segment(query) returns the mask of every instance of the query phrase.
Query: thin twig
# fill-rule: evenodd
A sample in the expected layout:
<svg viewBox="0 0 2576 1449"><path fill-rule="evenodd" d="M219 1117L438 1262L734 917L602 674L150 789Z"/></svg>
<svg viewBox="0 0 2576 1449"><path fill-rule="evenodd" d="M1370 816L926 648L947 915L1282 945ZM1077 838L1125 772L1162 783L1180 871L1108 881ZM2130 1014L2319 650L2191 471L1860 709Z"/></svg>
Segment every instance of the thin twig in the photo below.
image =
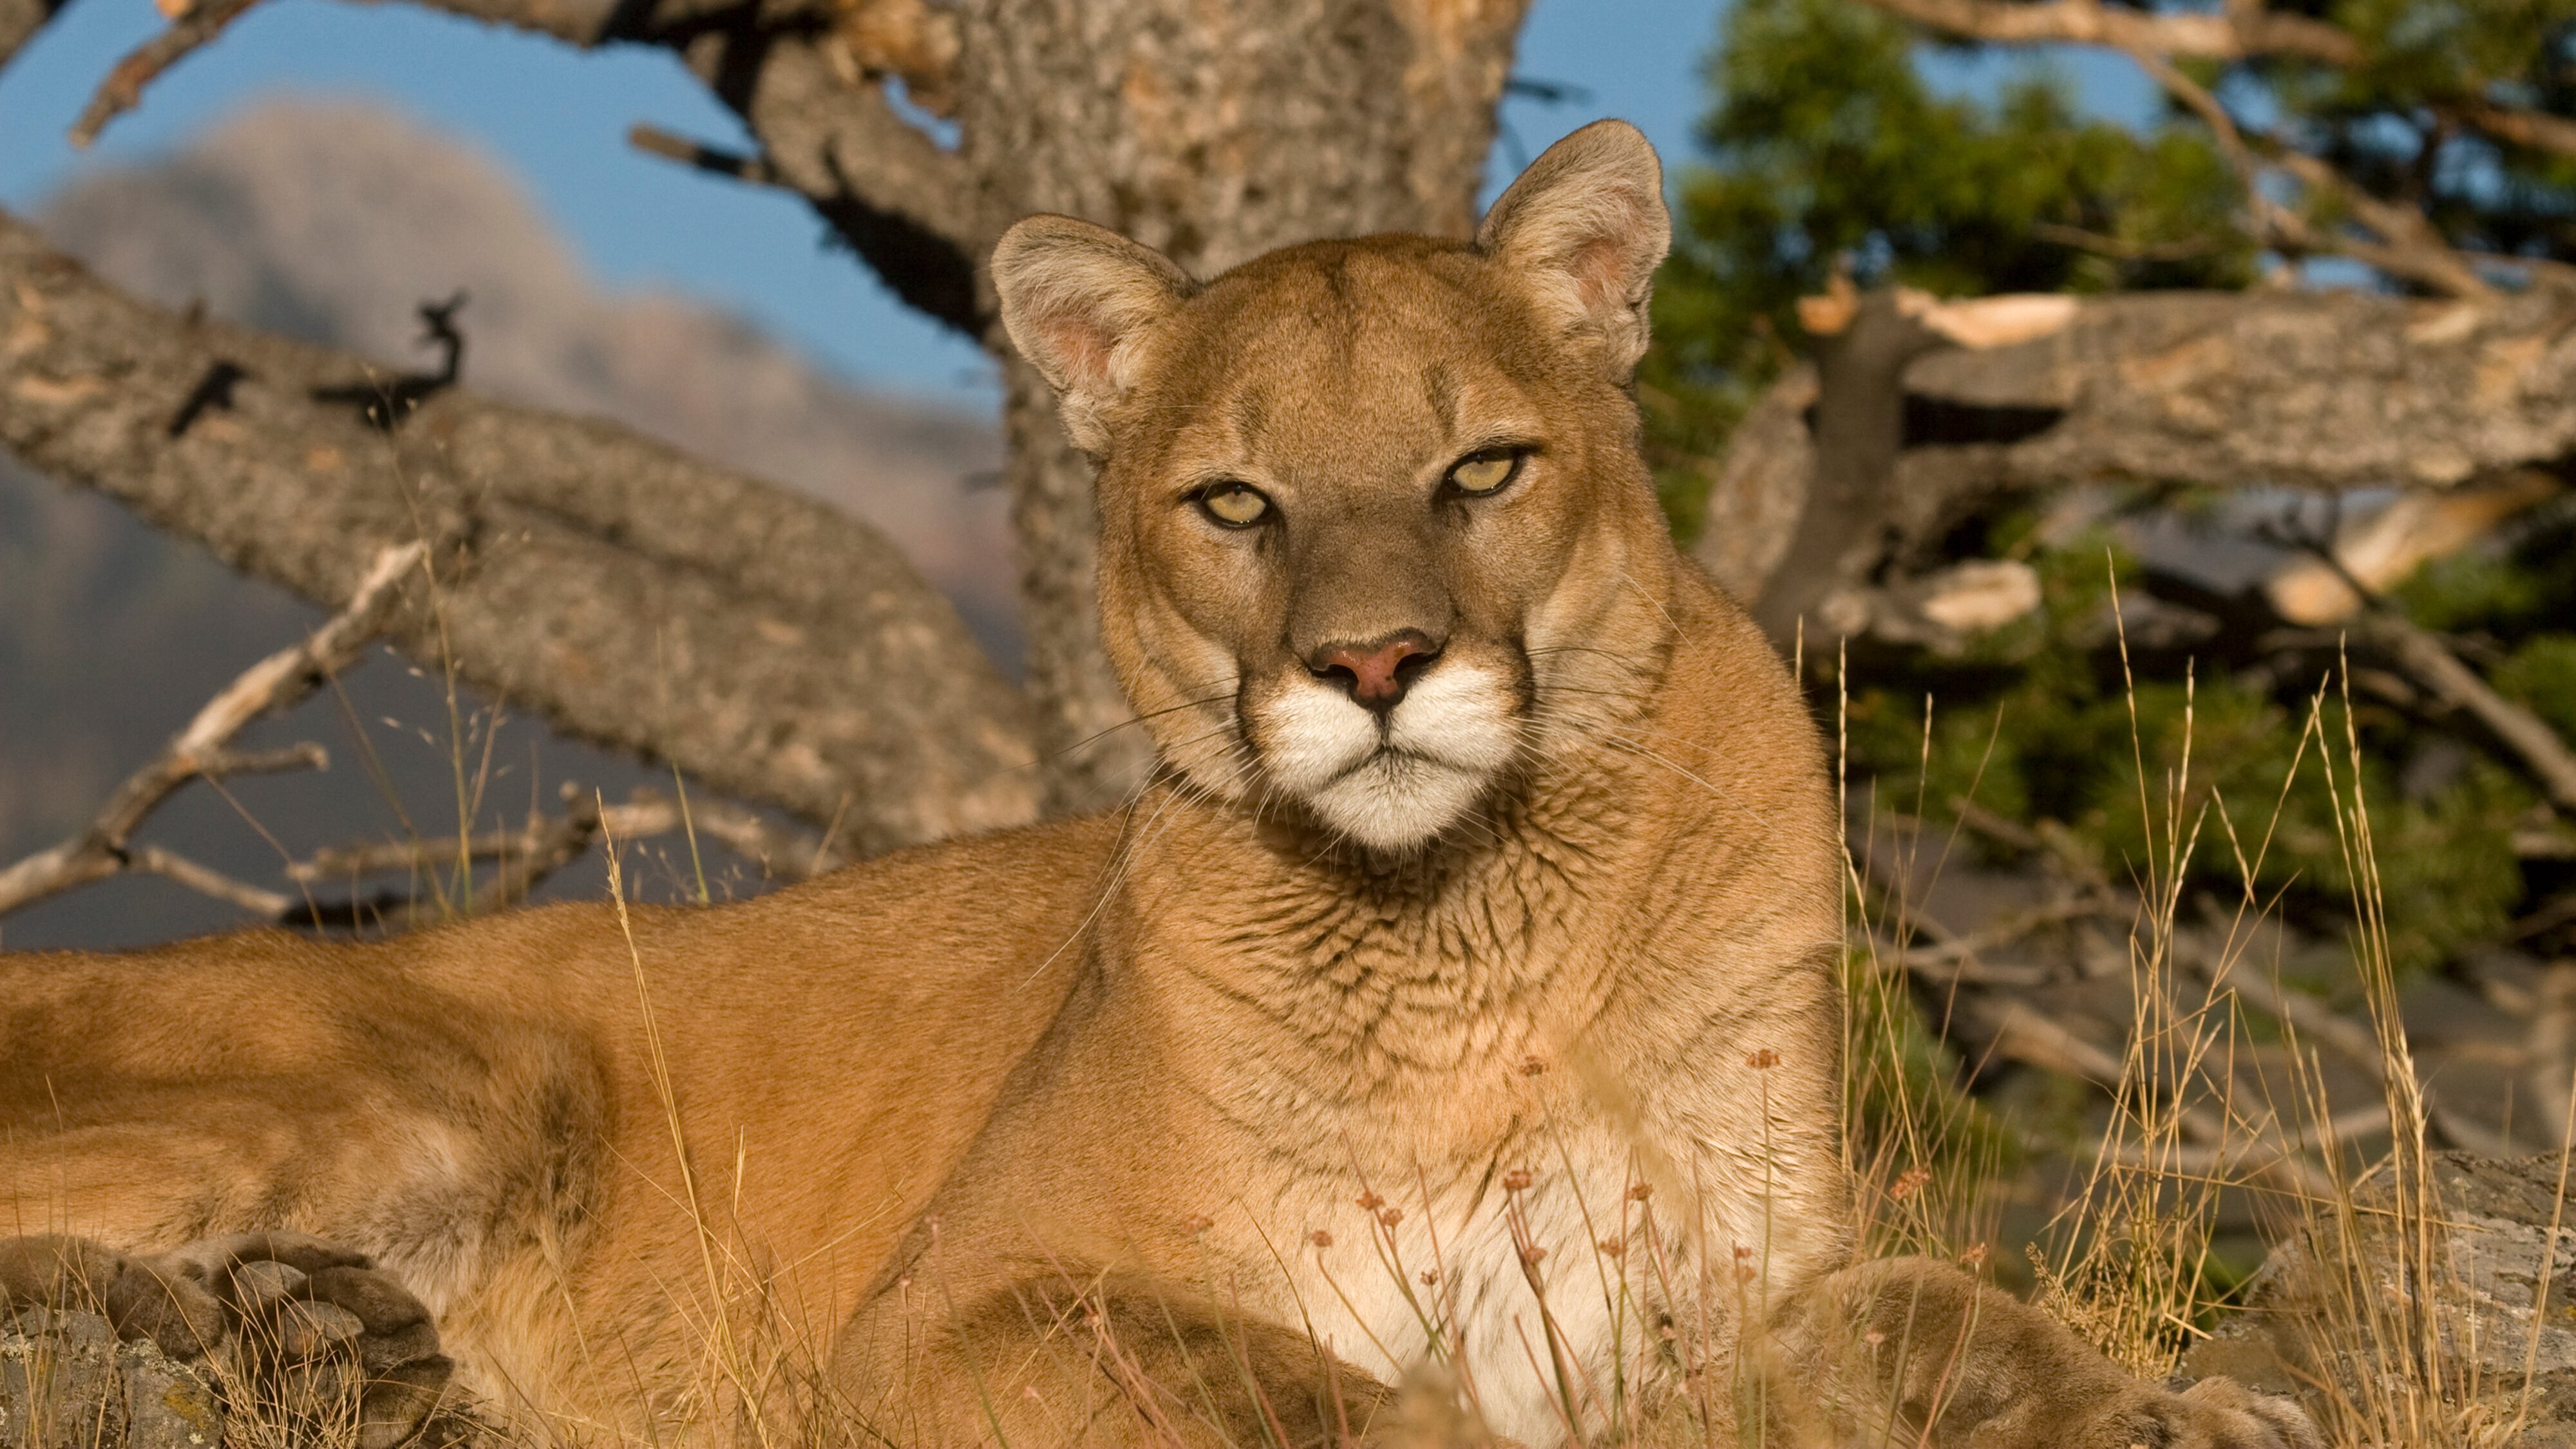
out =
<svg viewBox="0 0 2576 1449"><path fill-rule="evenodd" d="M1990 1039L1996 1055L2087 1081L2104 1090L2118 1092L2126 1074L2123 1064L2106 1050L2018 1001L2009 1001L1992 1013ZM2286 1190L2311 1198L2329 1197L2333 1183L2325 1173L2271 1133L2263 1133L2250 1145L2250 1170L2272 1178ZM2183 1135L2203 1147L2218 1152L2243 1139L2243 1135L2203 1108L2176 1103L2175 1120Z"/></svg>
<svg viewBox="0 0 2576 1449"><path fill-rule="evenodd" d="M87 147L110 120L138 105L144 88L177 61L215 39L231 22L253 7L259 0L203 0L177 16L168 28L121 59L100 85L69 133L74 147Z"/></svg>
<svg viewBox="0 0 2576 1449"><path fill-rule="evenodd" d="M2226 245L2217 237L2201 236L2157 243L2135 241L2065 224L2039 221L2031 226L2032 236L2068 247L2121 261L2142 262L2175 262L2213 255Z"/></svg>
<svg viewBox="0 0 2576 1449"><path fill-rule="evenodd" d="M132 852L125 866L129 871L156 874L210 897L231 903L254 915L271 919L282 917L298 903L286 895L243 882L158 846L147 845Z"/></svg>
<svg viewBox="0 0 2576 1449"><path fill-rule="evenodd" d="M568 808L559 816L532 816L523 828L456 837L367 843L328 848L286 866L288 878L307 885L392 873L419 876L449 867L459 860L496 862L496 873L472 898L469 913L484 913L521 902L548 879L585 855L603 834L628 842L687 830L714 838L778 878L801 879L835 869L842 863L839 855L803 832L776 825L746 807L721 801L692 800L687 807L650 789L638 789L625 804L603 807L592 792L567 784L563 791ZM420 904L417 893L404 888L324 910L333 919L402 911Z"/></svg>
<svg viewBox="0 0 2576 1449"><path fill-rule="evenodd" d="M1980 960L1984 952L2014 943L2048 927L2112 913L2103 902L2085 897L2070 897L2048 902L2015 913L1992 926L1973 932L1951 933L1917 911L1912 922L1923 934L1935 936L1933 945L1898 949L1906 967L1919 973L1986 984L2027 986L2040 984L2054 974L2045 967L2013 968L1992 966Z"/></svg>
<svg viewBox="0 0 2576 1449"><path fill-rule="evenodd" d="M143 822L183 786L195 779L250 772L325 767L328 757L317 745L299 745L282 750L241 753L229 748L234 737L254 719L290 708L313 692L326 678L348 667L388 623L403 579L426 555L426 545L414 543L381 549L347 606L300 643L257 662L211 699L154 759L122 781L81 833L0 870L0 916L70 889L131 870L146 870L235 903L258 902L264 914L277 915L285 900L150 847L136 850L130 841Z"/></svg>
<svg viewBox="0 0 2576 1449"><path fill-rule="evenodd" d="M2534 939L2565 925L2576 922L2576 892L2567 892L2554 897L2516 923L2511 938L2518 941Z"/></svg>
<svg viewBox="0 0 2576 1449"><path fill-rule="evenodd" d="M2555 807L2576 817L2576 753L2531 709L2500 695L2437 636L2392 612L2374 609L2361 623L2362 633L2425 690L2447 704L2472 716L2520 759Z"/></svg>
<svg viewBox="0 0 2576 1449"><path fill-rule="evenodd" d="M2357 65L2364 57L2359 40L2335 25L2306 16L2269 10L2259 5L2229 6L2222 15L2179 11L2156 12L2092 0L2041 0L2037 3L2014 3L2010 0L1870 0L1876 7L1922 25L1972 39L2002 44L2091 44L2194 59L2241 60L2266 55L2296 56L2339 66Z"/></svg>
<svg viewBox="0 0 2576 1449"><path fill-rule="evenodd" d="M641 151L685 164L693 168L750 184L796 189L767 159L710 146L648 124L631 125L627 137L628 143Z"/></svg>
<svg viewBox="0 0 2576 1449"><path fill-rule="evenodd" d="M2230 962L2178 935L2172 953L2177 963L2203 981L2210 989L2231 991L2248 1004L2295 1029L2301 1035L2329 1047L2378 1082L2385 1080L2385 1060L2372 1029L2335 1011L2322 1001L2284 988L2255 970L2233 971Z"/></svg>
<svg viewBox="0 0 2576 1449"><path fill-rule="evenodd" d="M2342 253L2399 277L2458 298L2490 298L2495 292L2417 207L2376 198L2323 160L2283 146L2274 146L2270 159L2312 192L2346 208L2359 224L2382 239L2377 245L2321 235L2288 210L2264 201L2273 230L2283 238L2305 248Z"/></svg>

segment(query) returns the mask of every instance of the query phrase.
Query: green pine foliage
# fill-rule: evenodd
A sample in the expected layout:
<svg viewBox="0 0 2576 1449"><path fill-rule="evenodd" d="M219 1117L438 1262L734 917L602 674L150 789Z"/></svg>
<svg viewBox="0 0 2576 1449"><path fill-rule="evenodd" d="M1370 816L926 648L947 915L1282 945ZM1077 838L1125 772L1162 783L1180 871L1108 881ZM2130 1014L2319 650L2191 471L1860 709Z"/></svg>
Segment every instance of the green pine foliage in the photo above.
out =
<svg viewBox="0 0 2576 1449"><path fill-rule="evenodd" d="M1914 67L1915 41L1904 27L1854 0L1739 0L1708 71L1715 101L1699 132L1709 163L1683 174L1677 246L1655 293L1658 346L1641 375L1652 440L1666 464L1721 452L1724 433L1804 344L1792 308L1797 297L1822 290L1839 259L1849 259L1860 285L1904 284L1941 294L2242 286L2253 278L2253 248L2233 222L2235 177L2207 139L2178 122L2146 135L2081 115L2061 84L2038 72L2008 86L1994 103L1936 96ZM1684 524L1695 523L1706 476L1667 468L1666 496Z"/></svg>
<svg viewBox="0 0 2576 1449"><path fill-rule="evenodd" d="M2537 796L2505 763L2459 752L2453 740L2363 696L2347 701L2319 659L2317 676L2280 681L2195 660L2122 662L2110 578L2123 561L2097 544L2042 553L2043 608L1958 661L1929 657L1884 660L1852 688L1848 708L1851 764L1882 782L1883 800L1936 820L1956 819L1961 800L2025 825L2050 820L2108 878L2145 884L2162 851L2178 797L2192 886L2222 903L2252 900L2316 937L2332 940L2350 918L2354 887L2336 826L2336 798L2355 789L2346 741L2347 714L2363 748L2359 788L2370 809L2395 958L2402 969L2422 969L2500 936L2526 891L2510 835ZM2424 756L2440 778L2407 766Z"/></svg>
<svg viewBox="0 0 2576 1449"><path fill-rule="evenodd" d="M2566 0L2342 0L2332 5L2306 1L2282 7L2333 20L2361 41L2364 62L2351 70L2281 64L2239 70L2262 85L2281 132L2372 192L2418 204L2452 244L2466 252L2565 260L2576 255L2576 160L2502 141L2463 121L2463 111L2484 101L2564 115L2576 114L2576 4Z"/></svg>
<svg viewBox="0 0 2576 1449"><path fill-rule="evenodd" d="M2190 884L2221 904L2250 898L2327 940L2350 918L2351 883L2336 830L2338 793L2368 800L2395 954L2418 970L2503 939L2534 885L2511 840L2541 801L2511 755L2382 691L2336 684L2332 648L2286 657L2226 630L2200 648L2123 651L2113 590L2141 608L2143 571L2102 532L2042 542L2034 500L2019 499L1952 535L1955 556L2019 556L2041 573L2044 607L1953 655L1879 648L1856 652L1847 696L1850 767L1895 808L1948 822L1962 799L2067 843L2115 880L2141 879L2165 836L2169 781L2190 755L2183 824L2199 831ZM1924 80L1924 39L1859 0L1736 0L1707 69L1713 101L1700 129L1704 161L1680 177L1677 249L1656 291L1658 345L1640 374L1651 443L1676 531L1689 538L1730 428L1805 347L1793 306L1846 267L1860 286L1909 285L1942 295L2247 287L2276 265L2244 231L2241 182L2201 120L2177 108L2143 131L2087 115L2040 61L1985 98L1945 95ZM2291 4L2353 30L2372 58L2350 72L2278 61L2194 73L2267 130L2328 158L2374 192L2417 199L2460 246L2489 253L2576 254L2576 167L2466 135L2443 111L2481 95L2576 111L2576 0L2344 0L2335 6ZM2576 510L2562 507L2498 546L2428 567L2390 600L2423 626L2450 634L2498 688L2576 738ZM2190 500L2142 480L2128 510L2189 509ZM2356 781L2345 744L2347 726L2363 747Z"/></svg>

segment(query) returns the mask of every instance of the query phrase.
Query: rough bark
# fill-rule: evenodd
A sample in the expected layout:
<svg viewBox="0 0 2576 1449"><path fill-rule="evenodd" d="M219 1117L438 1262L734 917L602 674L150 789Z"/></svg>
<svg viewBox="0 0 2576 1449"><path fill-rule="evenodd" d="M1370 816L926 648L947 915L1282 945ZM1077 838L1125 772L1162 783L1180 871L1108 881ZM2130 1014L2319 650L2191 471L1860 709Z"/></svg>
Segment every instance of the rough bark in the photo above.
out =
<svg viewBox="0 0 2576 1449"><path fill-rule="evenodd" d="M413 596L388 635L407 655L434 669L451 659L462 677L587 739L663 758L721 790L788 806L864 852L1027 819L1035 808L1027 710L948 605L871 529L819 504L698 462L609 424L536 413L441 389L386 430L363 416L382 374L357 358L159 311L116 292L0 214L0 444L43 473L117 497L157 525L204 542L231 564L331 606L347 598L377 547L426 539L444 581Z"/></svg>
<svg viewBox="0 0 2576 1449"><path fill-rule="evenodd" d="M1756 601L1778 568L1801 517L1815 460L1815 442L1807 416L1818 398L1818 378L1812 363L1794 366L1763 394L1731 433L1726 453L1708 466L1711 490L1694 553L1721 585L1741 601Z"/></svg>
<svg viewBox="0 0 2576 1449"><path fill-rule="evenodd" d="M1911 362L1945 345L1945 338L1902 309L1895 294L1880 292L1863 299L1846 325L1815 340L1817 388L1808 487L1777 569L1778 583L1762 592L1754 617L1778 646L1792 645L1804 616L1878 551L1887 480L1904 443L1906 369Z"/></svg>
<svg viewBox="0 0 2576 1449"><path fill-rule="evenodd" d="M2138 294L2084 301L2067 327L2042 339L1990 350L1943 350L1907 368L1908 442L1892 473L1893 507L1905 527L1924 526L1959 496L2099 478L2231 487L2272 485L2334 490L2386 486L2443 487L2576 453L2576 296L2541 288L2482 302L2425 302L2364 293ZM1779 428L1816 386L1811 374L1792 373L1755 412L1776 426L1746 435L1719 473L1722 489L1710 517L1797 518L1815 465L1813 447L1785 446ZM1702 559L1737 568L1783 545L1712 530L1698 544Z"/></svg>

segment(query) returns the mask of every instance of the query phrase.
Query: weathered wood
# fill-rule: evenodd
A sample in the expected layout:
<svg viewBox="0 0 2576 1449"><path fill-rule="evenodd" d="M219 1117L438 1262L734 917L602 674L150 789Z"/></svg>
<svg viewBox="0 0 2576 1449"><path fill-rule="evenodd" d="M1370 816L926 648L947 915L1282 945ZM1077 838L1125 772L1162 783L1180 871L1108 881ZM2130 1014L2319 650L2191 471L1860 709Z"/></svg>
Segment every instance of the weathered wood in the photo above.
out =
<svg viewBox="0 0 2576 1449"><path fill-rule="evenodd" d="M804 497L706 465L613 425L505 406L450 389L432 393L388 431L364 420L365 401L392 380L358 357L168 313L123 296L0 214L0 444L43 473L117 497L157 526L203 541L230 564L331 607L348 598L377 548L426 540L443 584L415 592L388 635L410 657L434 669L452 659L461 677L588 740L669 760L713 787L839 825L841 843L861 853L1029 819L1037 801L1027 710L944 599L868 526Z"/></svg>
<svg viewBox="0 0 2576 1449"><path fill-rule="evenodd" d="M2395 486L2442 488L2576 453L2576 295L2538 288L2482 302L2423 301L2354 292L2136 294L2084 300L2065 329L2012 347L1946 350L1916 360L1904 375L1914 425L1892 474L1893 506L1907 519L1936 518L1943 499L2086 480L2124 479L2224 487L2282 486L2334 490ZM1814 374L1800 370L1777 382L1719 471L1722 488L1711 517L1795 518L1803 507L1815 454L1785 432L1815 394ZM1699 545L1703 560L1744 573L1772 544L1712 530Z"/></svg>

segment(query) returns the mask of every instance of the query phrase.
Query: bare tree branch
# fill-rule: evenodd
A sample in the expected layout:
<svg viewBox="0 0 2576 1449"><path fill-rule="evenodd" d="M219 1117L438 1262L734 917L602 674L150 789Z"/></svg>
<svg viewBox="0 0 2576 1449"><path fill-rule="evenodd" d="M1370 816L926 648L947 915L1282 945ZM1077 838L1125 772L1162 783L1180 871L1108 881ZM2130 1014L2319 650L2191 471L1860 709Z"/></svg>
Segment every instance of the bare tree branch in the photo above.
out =
<svg viewBox="0 0 2576 1449"><path fill-rule="evenodd" d="M457 390L439 391L388 433L333 398L372 375L363 360L147 308L97 281L12 220L0 216L0 442L33 468L116 496L152 521L205 542L232 564L319 600L345 598L354 584L351 550L430 540L441 583L413 595L390 628L394 643L431 668L452 661L463 678L592 741L669 760L720 792L783 805L819 823L842 815L859 853L1027 820L1035 808L1028 711L951 609L873 530L820 504L696 462L612 425L497 405ZM169 422L217 367L238 372L229 407L209 408L175 436Z"/></svg>
<svg viewBox="0 0 2576 1449"><path fill-rule="evenodd" d="M521 903L547 880L607 840L623 848L641 840L683 833L719 842L775 879L800 880L840 867L846 861L825 838L779 828L752 811L729 802L685 800L640 788L623 804L607 805L594 794L568 783L561 790L567 809L557 817L532 814L522 828L466 837L382 842L327 849L286 867L289 878L308 888L344 882L352 893L343 900L284 906L267 913L292 924L374 925L428 910L437 915L487 913ZM460 863L491 862L494 872L461 899L421 885L453 870L464 884ZM370 894L361 892L367 878L390 873L407 877L403 885Z"/></svg>
<svg viewBox="0 0 2576 1449"><path fill-rule="evenodd" d="M679 162L692 168L751 184L794 188L762 157L744 155L694 141L660 128L638 123L628 130L628 143L641 151Z"/></svg>
<svg viewBox="0 0 2576 1449"><path fill-rule="evenodd" d="M2261 202L2269 230L2282 240L2307 249L2345 254L2393 276L2453 297L2483 298L2494 291L2417 208L2376 199L2319 158L2281 147L2271 159L2321 198L2347 209L2361 225L2382 239L2378 245L2319 234L2294 214L2268 201Z"/></svg>
<svg viewBox="0 0 2576 1449"><path fill-rule="evenodd" d="M293 911L298 902L284 894L240 881L163 848L147 845L131 851L126 863L128 871L158 875L202 894L237 906L256 917L275 921Z"/></svg>
<svg viewBox="0 0 2576 1449"><path fill-rule="evenodd" d="M70 131L70 139L77 148L89 145L108 121L138 105L144 88L180 59L217 38L229 24L254 6L259 0L203 0L181 12L164 31L123 58L100 85Z"/></svg>
<svg viewBox="0 0 2576 1449"><path fill-rule="evenodd" d="M0 69L5 69L10 61L52 18L68 0L0 0Z"/></svg>
<svg viewBox="0 0 2576 1449"><path fill-rule="evenodd" d="M2030 233L2042 239L2116 260L2134 262L2172 262L2207 256L2220 250L2228 243L2217 235L2204 235L2157 243L2145 243L2091 231L2084 228L2052 222L2034 222Z"/></svg>
<svg viewBox="0 0 2576 1449"><path fill-rule="evenodd" d="M881 84L847 77L831 64L823 43L798 36L718 31L693 40L683 52L691 65L744 120L761 145L764 165L784 184L806 196L829 223L906 303L972 337L984 338L994 316L977 269L1015 213L1003 214L988 204L984 189L959 155L945 150L895 111Z"/></svg>
<svg viewBox="0 0 2576 1449"><path fill-rule="evenodd" d="M234 752L228 742L254 719L289 710L333 675L346 670L395 615L405 579L427 561L427 547L415 543L384 550L349 606L302 643L262 660L218 693L158 755L119 786L82 833L0 871L0 916L118 874L155 874L265 920L288 924L374 924L433 903L441 914L479 914L515 905L606 836L624 842L683 832L721 842L774 878L803 879L846 863L830 839L779 827L752 810L725 800L690 801L639 788L624 805L610 806L570 783L562 791L569 809L557 818L533 815L520 830L326 849L286 867L285 875L306 891L299 897L244 882L157 845L134 844L131 837L159 807L192 780L327 767L327 753L310 742L267 751ZM462 862L494 862L493 875L463 900L425 897L416 882ZM413 884L369 897L354 893L365 877L404 873ZM346 901L316 901L310 888L347 881L354 891Z"/></svg>
<svg viewBox="0 0 2576 1449"><path fill-rule="evenodd" d="M2016 999L1976 1000L1979 1033L1998 1056L2085 1081L2117 1094L2128 1070L2118 1057ZM2241 1165L2253 1175L2270 1179L2280 1190L2318 1200L2331 1200L2333 1180L2285 1139L2277 1122L2258 1124L2268 1130L2244 1132L2204 1106L2182 1105L2174 1110L2182 1136L2224 1158L2241 1145Z"/></svg>
<svg viewBox="0 0 2576 1449"><path fill-rule="evenodd" d="M387 841L328 848L286 866L287 877L308 886L387 873L412 874L451 866L462 860L506 861L546 854L544 843L561 833L568 822L586 840L603 826L618 840L642 839L684 831L714 839L778 877L797 880L838 868L845 861L824 838L778 827L753 811L726 801L682 801L655 791L638 789L626 803L600 811L589 792L568 783L561 791L569 809L563 817L533 816L522 829L413 841Z"/></svg>
<svg viewBox="0 0 2576 1449"><path fill-rule="evenodd" d="M2027 484L2106 475L2222 486L2280 485L2341 490L2404 483L2444 488L2576 450L2576 303L2537 291L2478 303L2427 302L2353 292L2161 293L2084 300L2071 326L2050 337L2007 349L1945 352L1916 362L1906 376L1909 393L1956 407L2054 418L2019 441L1950 447Z"/></svg>
<svg viewBox="0 0 2576 1449"><path fill-rule="evenodd" d="M2339 27L2303 16L2254 7L2229 7L2222 13L2158 13L2091 0L1868 0L1876 7L1914 23L1962 37L2002 44L2085 44L2191 59L2240 60L2263 56L2294 56L2344 68L2359 63L2363 55L2359 41Z"/></svg>
<svg viewBox="0 0 2576 1449"><path fill-rule="evenodd" d="M2225 990L2312 1040L2324 1044L2376 1082L2385 1080L2386 1060L2373 1029L2335 1011L2323 1001L2285 988L2255 969L2237 970L2235 956L2223 949L2211 950L2178 933L2174 943L2173 959L2214 991Z"/></svg>
<svg viewBox="0 0 2576 1449"><path fill-rule="evenodd" d="M231 752L231 742L253 719L291 707L352 663L393 617L406 577L417 573L427 556L426 546L416 543L379 549L345 608L301 643L262 659L211 699L153 760L122 782L79 834L0 871L0 916L72 888L132 869L158 872L209 894L241 902L257 897L270 916L283 909L285 901L162 851L130 849L135 830L183 785L231 769L319 766L323 760L314 746L248 756Z"/></svg>
<svg viewBox="0 0 2576 1449"><path fill-rule="evenodd" d="M2576 157L2576 122L2544 112L2500 106L2480 100L2458 106L2455 113L2470 125L2492 137L2507 143Z"/></svg>
<svg viewBox="0 0 2576 1449"><path fill-rule="evenodd" d="M1903 389L1919 411L1952 419L1967 437L1907 438L1891 489L1908 529L1941 518L1947 499L2109 478L2218 487L2450 489L2576 453L2576 299L2554 287L2469 302L2424 301L2356 292L2158 293L2081 299L2064 329L2011 347L1941 350L1907 366ZM1788 526L1801 515L1816 457L1805 414L1816 397L1815 373L1802 367L1784 375L1752 410L1719 463L1697 556L1741 595L1758 597L1778 569Z"/></svg>
<svg viewBox="0 0 2576 1449"><path fill-rule="evenodd" d="M2361 623L2361 634L2402 667L2425 690L2448 705L2467 713L2517 756L2551 802L2561 811L2576 816L2576 756L2549 725L2530 709L2500 695L2435 635L2394 613L2376 609Z"/></svg>

